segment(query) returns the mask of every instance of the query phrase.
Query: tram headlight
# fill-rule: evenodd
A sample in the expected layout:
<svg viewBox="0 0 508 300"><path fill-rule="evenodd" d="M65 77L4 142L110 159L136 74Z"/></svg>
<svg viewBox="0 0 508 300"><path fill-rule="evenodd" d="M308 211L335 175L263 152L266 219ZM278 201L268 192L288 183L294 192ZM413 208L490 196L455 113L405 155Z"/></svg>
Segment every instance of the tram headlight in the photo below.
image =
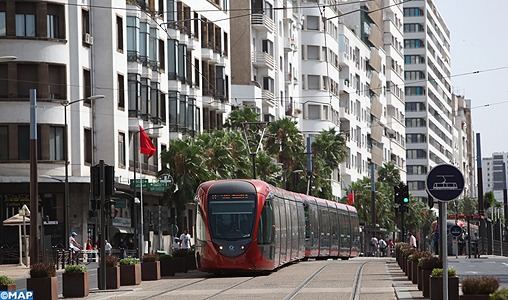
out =
<svg viewBox="0 0 508 300"><path fill-rule="evenodd" d="M219 250L223 250L223 246L221 245L218 246Z"/></svg>

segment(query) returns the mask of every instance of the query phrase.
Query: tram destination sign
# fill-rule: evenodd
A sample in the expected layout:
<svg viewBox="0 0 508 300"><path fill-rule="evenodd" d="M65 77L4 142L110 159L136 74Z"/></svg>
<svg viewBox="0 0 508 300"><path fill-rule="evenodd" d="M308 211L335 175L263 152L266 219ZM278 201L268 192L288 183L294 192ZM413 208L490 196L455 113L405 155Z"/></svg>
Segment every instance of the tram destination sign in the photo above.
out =
<svg viewBox="0 0 508 300"><path fill-rule="evenodd" d="M426 180L426 188L429 194L433 197L438 200L447 202L454 200L460 196L463 191L464 187L464 178L462 172L456 167L452 165L447 164L443 164L435 167L428 173Z"/></svg>

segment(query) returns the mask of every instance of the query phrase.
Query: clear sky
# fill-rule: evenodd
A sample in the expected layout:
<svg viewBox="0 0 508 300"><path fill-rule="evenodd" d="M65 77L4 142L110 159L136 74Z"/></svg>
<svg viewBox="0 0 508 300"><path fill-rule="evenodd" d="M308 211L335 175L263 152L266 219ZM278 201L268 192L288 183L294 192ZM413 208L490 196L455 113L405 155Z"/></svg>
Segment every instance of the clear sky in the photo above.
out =
<svg viewBox="0 0 508 300"><path fill-rule="evenodd" d="M482 157L491 156L493 152L508 152L508 0L433 0L451 33L451 58L453 91L457 94L464 95L466 99L471 99L474 132L481 134L481 145ZM458 74L470 73L475 71L481 71L477 74L463 75ZM504 68L497 70L491 69Z"/></svg>

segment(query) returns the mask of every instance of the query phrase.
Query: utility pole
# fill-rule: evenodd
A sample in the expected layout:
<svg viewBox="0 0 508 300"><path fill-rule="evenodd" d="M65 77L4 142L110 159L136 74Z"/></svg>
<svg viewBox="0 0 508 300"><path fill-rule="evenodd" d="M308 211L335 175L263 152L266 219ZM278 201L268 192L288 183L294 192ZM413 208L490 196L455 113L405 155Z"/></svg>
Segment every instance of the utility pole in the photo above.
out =
<svg viewBox="0 0 508 300"><path fill-rule="evenodd" d="M478 211L480 216L479 227L479 233L481 242L481 246L482 252L485 248L485 242L486 234L484 214L484 205L483 184L482 167L481 144L480 133L476 133L477 161L477 169L478 183L477 181L478 189Z"/></svg>
<svg viewBox="0 0 508 300"><path fill-rule="evenodd" d="M30 220L30 256L31 264L38 263L38 255L39 251L38 238L38 188L37 145L37 115L36 110L37 106L36 101L36 89L30 89L30 162L30 209L31 213Z"/></svg>

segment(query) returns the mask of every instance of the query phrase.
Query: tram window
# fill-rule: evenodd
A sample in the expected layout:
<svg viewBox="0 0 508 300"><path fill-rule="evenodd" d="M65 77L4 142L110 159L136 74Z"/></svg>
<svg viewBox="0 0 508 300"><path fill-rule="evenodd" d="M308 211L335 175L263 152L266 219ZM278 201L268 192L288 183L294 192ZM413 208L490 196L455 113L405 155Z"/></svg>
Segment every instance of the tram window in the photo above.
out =
<svg viewBox="0 0 508 300"><path fill-rule="evenodd" d="M273 218L274 216L273 209L272 205L270 201L266 201L263 207L260 218L258 228L257 239L258 237L258 244L262 245L271 244L273 239L274 233L274 222Z"/></svg>
<svg viewBox="0 0 508 300"><path fill-rule="evenodd" d="M231 239L246 238L250 237L253 228L255 208L255 195L248 195L240 200L235 200L239 198L234 198L230 200L222 200L227 198L219 197L223 195L211 195L209 202L208 213L209 211L209 223L212 236L216 238L227 239Z"/></svg>
<svg viewBox="0 0 508 300"><path fill-rule="evenodd" d="M309 211L309 207L310 206L306 205L304 207L305 228L305 238L308 239L310 238L310 228Z"/></svg>
<svg viewBox="0 0 508 300"><path fill-rule="evenodd" d="M206 229L204 220L202 216L202 208L199 206L197 210L196 216L196 239L199 241L206 241Z"/></svg>

